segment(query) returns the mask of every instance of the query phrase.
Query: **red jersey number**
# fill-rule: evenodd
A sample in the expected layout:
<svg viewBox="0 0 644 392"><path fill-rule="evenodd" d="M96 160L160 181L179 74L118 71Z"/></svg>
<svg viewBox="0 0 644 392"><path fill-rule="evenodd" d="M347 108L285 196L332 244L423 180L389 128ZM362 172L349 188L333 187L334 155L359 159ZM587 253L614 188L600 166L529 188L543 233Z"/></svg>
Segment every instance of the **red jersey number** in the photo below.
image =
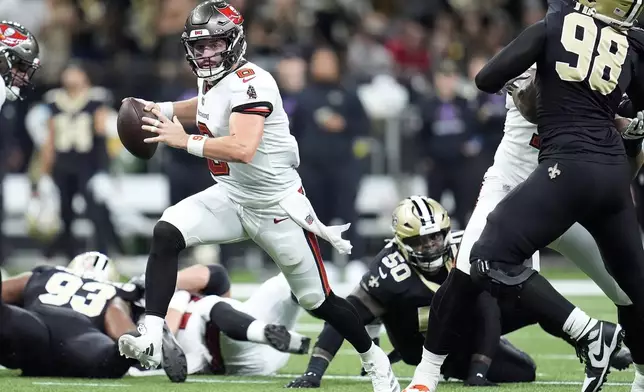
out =
<svg viewBox="0 0 644 392"><path fill-rule="evenodd" d="M213 176L224 176L230 174L230 168L227 162L222 162L210 159L207 159L208 166L210 171ZM212 133L209 130L206 124L198 121L197 125L198 129L201 134L209 137L213 137Z"/></svg>

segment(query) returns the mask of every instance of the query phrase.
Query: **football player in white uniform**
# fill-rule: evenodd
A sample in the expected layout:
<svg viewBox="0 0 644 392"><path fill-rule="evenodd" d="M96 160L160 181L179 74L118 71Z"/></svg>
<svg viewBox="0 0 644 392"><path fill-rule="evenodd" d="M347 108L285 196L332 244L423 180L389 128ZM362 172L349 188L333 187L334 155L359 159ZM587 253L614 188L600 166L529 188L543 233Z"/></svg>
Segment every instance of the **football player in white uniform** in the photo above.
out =
<svg viewBox="0 0 644 392"><path fill-rule="evenodd" d="M279 274L263 283L248 300L242 302L237 300L216 295L198 296L192 295L187 291L176 291L170 303L166 321L177 337L187 357L188 374L266 375L274 374L287 363L290 353L307 354L311 339L291 331L303 310L292 297L289 285L283 274Z"/></svg>
<svg viewBox="0 0 644 392"><path fill-rule="evenodd" d="M138 359L144 366L156 366L160 360L159 349L164 320L174 289L179 254L185 247L208 243L232 243L251 239L266 251L281 269L300 305L331 324L356 348L377 392L397 392L399 387L386 354L372 343L354 307L345 300L334 295L329 286L317 241L317 235L328 241L342 253L350 253L351 244L340 236L349 226L327 227L319 221L303 191L298 173L299 157L297 142L290 134L288 121L276 82L269 73L244 58L246 46L242 25L243 17L225 1L210 0L199 4L188 16L182 38L189 62L198 78L199 93L197 98L179 102L150 103L147 107L158 119L144 118L144 129L158 134L145 140L151 143L161 142L171 147L185 149L191 154L206 158L210 170L217 184L167 209L154 229L151 249L146 274L146 316L137 336L125 334L119 341L122 354ZM195 118L202 135L187 135L180 122L194 122Z"/></svg>
<svg viewBox="0 0 644 392"><path fill-rule="evenodd" d="M486 224L487 217L504 197L525 180L536 168L538 164L539 139L536 125L526 120L517 107L510 91L506 96L507 113L503 138L497 149L494 159L494 163L486 172L475 208L465 230L456 261L456 268L466 274L470 275L470 252L474 243L478 240ZM576 264L582 271L586 273L619 308L628 307L632 302L606 269L597 244L589 232L577 222L569 230L548 246ZM605 322L591 318L581 309L575 308L569 315L562 330L577 342L596 330L607 336L603 339L598 339L589 344L590 349L619 351L609 346L613 335L619 333L619 329L612 328ZM446 356L435 354L424 348L422 360L408 389L428 388L429 391L434 392L439 379L440 368ZM594 361L592 355L585 358L586 370L586 378L582 391L593 390L604 381L603 376L608 366L608 361ZM527 72L516 78L514 82L509 88L520 90L532 82L536 68L534 64ZM539 255L537 251L525 264L533 269L539 271ZM627 129L642 128L636 118Z"/></svg>
<svg viewBox="0 0 644 392"><path fill-rule="evenodd" d="M31 80L36 70L40 67L39 52L39 47L36 38L25 28L21 25L15 22L2 20L0 26L0 109L6 100L13 101L17 99L22 99L25 91L32 87Z"/></svg>

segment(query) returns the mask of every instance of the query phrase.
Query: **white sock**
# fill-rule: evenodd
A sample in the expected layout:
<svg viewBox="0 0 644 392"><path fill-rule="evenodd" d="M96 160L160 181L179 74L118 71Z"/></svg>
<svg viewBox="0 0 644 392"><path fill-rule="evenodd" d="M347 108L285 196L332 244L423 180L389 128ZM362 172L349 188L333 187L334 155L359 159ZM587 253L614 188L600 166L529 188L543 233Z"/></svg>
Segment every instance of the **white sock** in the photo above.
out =
<svg viewBox="0 0 644 392"><path fill-rule="evenodd" d="M417 367L413 378L414 380L418 379L423 380L427 378L428 376L436 380L440 377L440 373L442 365L446 359L447 355L438 355L433 353L429 351L424 347L423 348L422 356L420 364Z"/></svg>
<svg viewBox="0 0 644 392"><path fill-rule="evenodd" d="M246 333L248 340L252 342L267 344L268 342L265 336L264 331L266 324L259 320L254 320L249 326Z"/></svg>
<svg viewBox="0 0 644 392"><path fill-rule="evenodd" d="M564 324L562 330L566 333L572 338L576 340L585 335L589 329L595 326L598 321L589 317L585 312L578 308L575 308L570 314Z"/></svg>
<svg viewBox="0 0 644 392"><path fill-rule="evenodd" d="M302 346L302 338L305 336L293 331L289 331L291 337L289 345L289 350L294 351L298 351Z"/></svg>
<svg viewBox="0 0 644 392"><path fill-rule="evenodd" d="M146 334L153 336L158 337L162 336L163 328L165 321L163 318L157 316L151 315L145 315L143 324L144 323L146 330Z"/></svg>
<svg viewBox="0 0 644 392"><path fill-rule="evenodd" d="M362 362L373 361L375 356L378 352L378 347L372 342L370 349L363 353L359 353Z"/></svg>

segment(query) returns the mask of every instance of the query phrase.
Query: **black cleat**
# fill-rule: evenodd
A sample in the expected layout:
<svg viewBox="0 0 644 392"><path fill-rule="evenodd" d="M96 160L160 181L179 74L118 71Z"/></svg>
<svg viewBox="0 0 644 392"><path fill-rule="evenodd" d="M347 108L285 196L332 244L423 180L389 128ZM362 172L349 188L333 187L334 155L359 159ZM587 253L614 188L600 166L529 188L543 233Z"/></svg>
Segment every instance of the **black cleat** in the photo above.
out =
<svg viewBox="0 0 644 392"><path fill-rule="evenodd" d="M167 325L164 322L163 334L162 357L162 367L169 379L173 382L177 383L184 382L187 377L187 360L185 354L174 336Z"/></svg>
<svg viewBox="0 0 644 392"><path fill-rule="evenodd" d="M577 353L582 363L585 363L585 377L582 388L582 392L596 392L600 391L610 372L610 364L615 355L619 352L624 336L624 332L621 326L599 320L594 327L577 341Z"/></svg>
<svg viewBox="0 0 644 392"><path fill-rule="evenodd" d="M298 354L304 354L308 353L311 339L307 337L301 337L300 344L294 347L291 347L292 339L297 339L298 338L293 336L285 326L273 324L267 324L264 330L264 335L268 341L270 346L271 346L277 350L283 352Z"/></svg>

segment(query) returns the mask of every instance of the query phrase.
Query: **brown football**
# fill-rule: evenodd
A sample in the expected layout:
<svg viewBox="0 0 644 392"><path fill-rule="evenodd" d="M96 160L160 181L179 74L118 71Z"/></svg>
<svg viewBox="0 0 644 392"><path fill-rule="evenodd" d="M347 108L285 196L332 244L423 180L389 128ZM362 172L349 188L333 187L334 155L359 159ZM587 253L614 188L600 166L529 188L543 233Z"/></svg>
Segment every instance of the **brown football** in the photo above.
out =
<svg viewBox="0 0 644 392"><path fill-rule="evenodd" d="M144 111L145 104L132 98L126 98L122 103L118 114L117 125L118 134L122 144L129 152L138 158L148 160L154 155L159 143L145 143L143 139L156 136L154 133L140 129L143 124L141 117L150 117L155 118L154 114Z"/></svg>

